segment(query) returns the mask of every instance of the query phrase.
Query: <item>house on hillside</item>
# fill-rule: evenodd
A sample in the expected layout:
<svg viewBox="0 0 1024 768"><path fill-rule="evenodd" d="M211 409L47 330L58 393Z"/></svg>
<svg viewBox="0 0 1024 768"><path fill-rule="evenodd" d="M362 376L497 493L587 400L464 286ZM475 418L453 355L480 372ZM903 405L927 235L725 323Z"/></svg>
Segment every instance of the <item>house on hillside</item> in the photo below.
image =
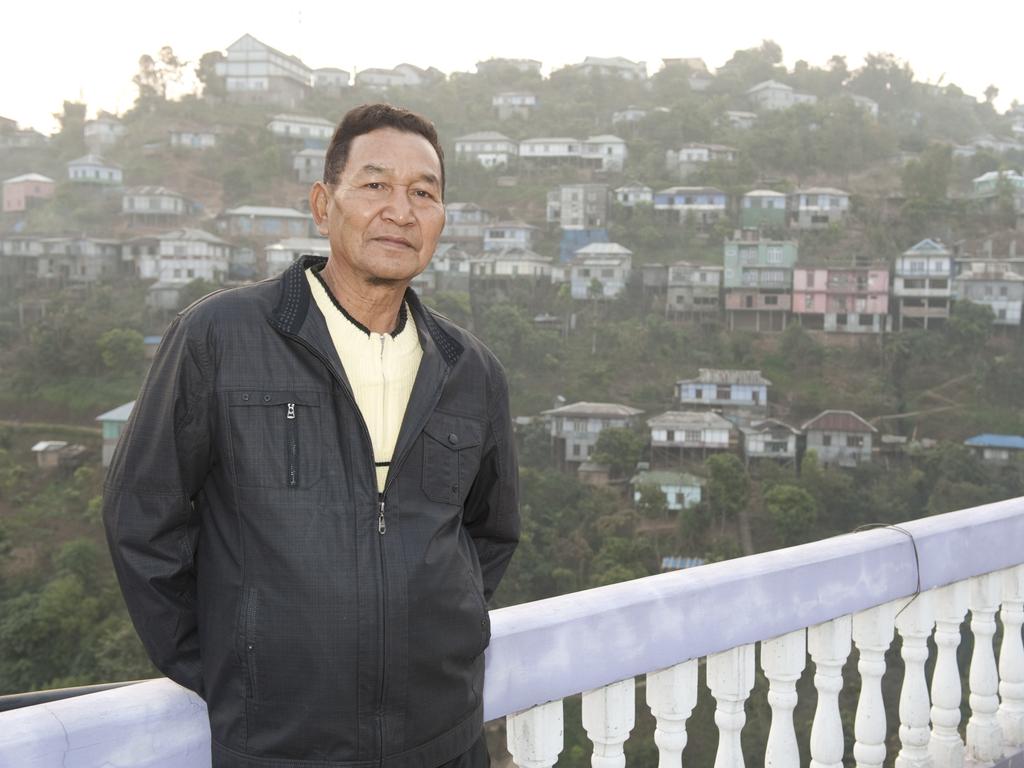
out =
<svg viewBox="0 0 1024 768"><path fill-rule="evenodd" d="M206 231L192 228L180 228L153 235L147 235L131 239L124 244L124 256L134 262L137 278L144 280L154 280L163 286L173 286L178 289L195 279L202 279L215 284L221 283L227 275L233 250L231 245L219 237Z"/></svg>
<svg viewBox="0 0 1024 768"><path fill-rule="evenodd" d="M293 237L295 238L286 238L280 241L266 246L264 253L266 268L266 272L268 276L276 275L282 272L302 255L310 254L326 257L330 257L330 242L325 238Z"/></svg>
<svg viewBox="0 0 1024 768"><path fill-rule="evenodd" d="M121 212L130 225L173 225L182 221L198 211L198 205L176 191L160 186L140 186L125 189L122 193Z"/></svg>
<svg viewBox="0 0 1024 768"><path fill-rule="evenodd" d="M643 81L647 79L647 68L645 62L636 62L620 57L603 58L601 57L587 56L582 63L572 65L566 68L585 76L620 77L627 80Z"/></svg>
<svg viewBox="0 0 1024 768"><path fill-rule="evenodd" d="M495 94L492 98L492 107L496 112L499 120L505 120L515 117L522 119L529 119L531 112L537 107L537 99L535 93L520 91L506 91Z"/></svg>
<svg viewBox="0 0 1024 768"><path fill-rule="evenodd" d="M459 202L452 202L445 205L446 223L441 237L442 241L464 244L468 246L475 245L482 247L486 227L495 220L494 214L475 203Z"/></svg>
<svg viewBox="0 0 1024 768"><path fill-rule="evenodd" d="M664 496L668 510L675 512L690 508L700 503L706 481L692 474L680 471L641 469L630 480L632 495L635 504L640 502L642 489L646 487L657 487Z"/></svg>
<svg viewBox="0 0 1024 768"><path fill-rule="evenodd" d="M630 280L632 268L632 251L616 243L592 243L577 251L570 265L570 291L573 299L617 299L624 291Z"/></svg>
<svg viewBox="0 0 1024 768"><path fill-rule="evenodd" d="M681 404L689 409L709 409L728 414L766 414L768 409L768 389L772 382L763 377L759 370L735 370L700 368L696 378L677 380L674 393Z"/></svg>
<svg viewBox="0 0 1024 768"><path fill-rule="evenodd" d="M596 183L562 184L558 189L552 190L547 194L547 222L558 223L560 228L574 230L603 228L608 225L608 185Z"/></svg>
<svg viewBox="0 0 1024 768"><path fill-rule="evenodd" d="M95 119L85 121L83 128L83 136L86 146L91 153L98 153L117 144L127 131L120 117L101 111Z"/></svg>
<svg viewBox="0 0 1024 768"><path fill-rule="evenodd" d="M785 462L795 462L797 457L799 430L777 419L759 419L739 428L742 438L744 456L747 462L758 459L768 459Z"/></svg>
<svg viewBox="0 0 1024 768"><path fill-rule="evenodd" d="M1024 436L995 434L980 434L965 440L964 443L974 454L987 463L998 464L1018 463L1024 460Z"/></svg>
<svg viewBox="0 0 1024 768"><path fill-rule="evenodd" d="M812 187L794 191L788 197L788 215L789 225L796 229L825 229L832 225L839 224L844 221L849 209L849 194L843 190L827 187Z"/></svg>
<svg viewBox="0 0 1024 768"><path fill-rule="evenodd" d="M679 148L666 150L665 166L667 171L681 180L685 180L688 175L713 162L732 163L736 161L739 151L734 147L716 144L688 143Z"/></svg>
<svg viewBox="0 0 1024 768"><path fill-rule="evenodd" d="M216 227L219 232L229 237L255 239L277 239L285 237L310 237L315 235L311 215L294 209L281 207L246 205L226 210L216 218Z"/></svg>
<svg viewBox="0 0 1024 768"><path fill-rule="evenodd" d="M3 213L20 213L28 210L41 202L52 198L55 192L56 182L47 176L37 173L27 173L6 179L2 184Z"/></svg>
<svg viewBox="0 0 1024 768"><path fill-rule="evenodd" d="M684 224L691 222L700 231L706 231L716 222L727 215L727 194L721 190L713 187L698 187L676 186L657 191L654 196L654 209L666 216L672 221Z"/></svg>
<svg viewBox="0 0 1024 768"><path fill-rule="evenodd" d="M95 420L101 423L103 441L102 452L102 466L106 468L110 466L114 451L131 414L135 401L133 400L96 417Z"/></svg>
<svg viewBox="0 0 1024 768"><path fill-rule="evenodd" d="M731 422L716 413L708 411L667 411L648 420L647 424L650 429L652 454L652 464L663 467L678 464L681 459L687 456L705 457L707 453L730 450L736 443L735 428Z"/></svg>
<svg viewBox="0 0 1024 768"><path fill-rule="evenodd" d="M912 246L895 259L893 267L893 305L897 329L940 327L946 323L950 315L953 290L953 254L940 241L925 239Z"/></svg>
<svg viewBox="0 0 1024 768"><path fill-rule="evenodd" d="M122 263L122 246L119 240L82 236L59 236L55 237L21 236L3 240L3 261L11 262L18 275L23 278L64 283L92 283L124 274Z"/></svg>
<svg viewBox="0 0 1024 768"><path fill-rule="evenodd" d="M798 266L793 274L792 312L805 328L840 333L881 333L891 330L889 311L889 270L887 265L881 264L862 266L835 266L834 265Z"/></svg>
<svg viewBox="0 0 1024 768"><path fill-rule="evenodd" d="M530 280L536 282L550 283L553 258L541 255L529 250L518 248L507 248L499 251L487 251L479 257L472 258L469 263L471 280L474 287L493 287L493 282L513 279Z"/></svg>
<svg viewBox="0 0 1024 768"><path fill-rule="evenodd" d="M852 411L844 410L827 410L803 424L801 430L806 436L806 450L815 452L821 464L836 464L840 466L852 466L871 460L874 436L878 433L877 429Z"/></svg>
<svg viewBox="0 0 1024 768"><path fill-rule="evenodd" d="M493 58L475 63L478 74L490 74L499 75L506 74L505 70L513 70L522 74L531 74L539 76L542 65L542 61L530 59Z"/></svg>
<svg viewBox="0 0 1024 768"><path fill-rule="evenodd" d="M209 129L195 126L191 127L178 126L168 130L168 142L170 146L194 150L210 149L217 145L220 133L219 129Z"/></svg>
<svg viewBox="0 0 1024 768"><path fill-rule="evenodd" d="M621 172L628 155L627 143L622 138L612 135L604 134L589 137L582 142L580 146L582 163L586 166L605 172Z"/></svg>
<svg viewBox="0 0 1024 768"><path fill-rule="evenodd" d="M518 154L518 144L501 133L494 131L482 131L459 136L455 141L455 154L456 160L474 160L485 168L491 168L510 165L512 161Z"/></svg>
<svg viewBox="0 0 1024 768"><path fill-rule="evenodd" d="M1022 309L1024 302L1024 277L1012 270L1011 265L1001 259L957 259L956 266L958 273L953 281L953 299L988 306L992 312L994 325L1018 327L1021 325Z"/></svg>
<svg viewBox="0 0 1024 768"><path fill-rule="evenodd" d="M323 179L326 155L326 148L306 148L293 153L292 158L292 165L297 181L310 184Z"/></svg>
<svg viewBox="0 0 1024 768"><path fill-rule="evenodd" d="M740 204L740 227L745 228L781 228L786 225L787 199L785 193L762 189L755 189L743 195Z"/></svg>
<svg viewBox="0 0 1024 768"><path fill-rule="evenodd" d="M258 40L251 35L245 34L228 47L225 59L216 64L216 74L224 79L228 100L243 103L269 103L292 107L296 106L305 100L311 89L312 70L297 57L285 54Z"/></svg>
<svg viewBox="0 0 1024 768"><path fill-rule="evenodd" d="M330 96L339 96L351 86L351 76L348 71L333 67L325 67L313 70L312 79L312 84L314 92Z"/></svg>
<svg viewBox="0 0 1024 768"><path fill-rule="evenodd" d="M94 154L89 154L69 161L66 165L69 180L78 183L96 184L110 186L118 186L122 184L123 177L121 167L115 163L104 160L101 156Z"/></svg>
<svg viewBox="0 0 1024 768"><path fill-rule="evenodd" d="M760 331L780 331L785 329L791 308L791 293L793 282L793 270L798 254L796 241L770 239L762 236L759 230L746 229L736 233L723 246L724 273L723 277L726 317L730 330L741 329Z"/></svg>
<svg viewBox="0 0 1024 768"><path fill-rule="evenodd" d="M618 203L624 207L631 208L637 205L652 205L654 197L652 188L646 185L635 182L614 188L613 194Z"/></svg>
<svg viewBox="0 0 1024 768"><path fill-rule="evenodd" d="M643 411L623 404L590 402L576 402L541 412L550 425L550 433L560 459L567 463L580 463L588 460L601 432L608 428L629 428L635 423L636 419Z"/></svg>
<svg viewBox="0 0 1024 768"><path fill-rule="evenodd" d="M332 138L336 126L332 122L320 117L307 115L287 114L282 113L273 116L266 128L275 136L279 138L304 140L324 145Z"/></svg>
<svg viewBox="0 0 1024 768"><path fill-rule="evenodd" d="M498 251L510 248L518 248L524 250L530 250L535 232L537 228L522 221L501 221L487 223L483 229L483 245L484 251Z"/></svg>
<svg viewBox="0 0 1024 768"><path fill-rule="evenodd" d="M666 313L698 320L713 320L718 318L722 307L721 293L724 267L696 264L686 261L678 261L668 266L666 293Z"/></svg>
<svg viewBox="0 0 1024 768"><path fill-rule="evenodd" d="M755 109L766 111L786 110L798 104L813 104L817 102L817 97L811 94L797 92L792 87L774 80L768 80L757 84L747 90L746 96Z"/></svg>

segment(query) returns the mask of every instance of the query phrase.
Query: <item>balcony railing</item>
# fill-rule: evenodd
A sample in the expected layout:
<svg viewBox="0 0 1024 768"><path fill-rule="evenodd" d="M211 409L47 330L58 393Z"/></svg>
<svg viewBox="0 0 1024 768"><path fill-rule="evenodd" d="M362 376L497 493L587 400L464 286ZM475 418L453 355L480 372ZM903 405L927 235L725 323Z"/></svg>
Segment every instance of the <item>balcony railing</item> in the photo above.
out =
<svg viewBox="0 0 1024 768"><path fill-rule="evenodd" d="M760 642L760 665L767 679L771 726L764 748L764 765L799 766L809 754L811 766L842 766L845 730L838 706L844 670L854 645L858 648L859 693L852 733L857 766L880 766L889 757L882 686L887 651L899 633L903 660L896 767L988 766L1024 751L1024 497L795 547L501 609L492 613L493 639L486 659L485 718L507 718L508 747L518 767L545 768L555 763L562 748L563 698L583 691L582 723L593 744L594 768L624 767L623 745L633 727L637 707L635 677L645 676L644 703L654 715L660 768L678 767L688 738L717 739L716 767L743 766L740 736L755 675L755 647ZM209 734L203 701L167 680L161 680L0 714L0 766L209 766ZM816 709L808 741L801 743L792 719L807 652L815 667ZM686 724L698 696L698 663L706 659L707 682L716 704L717 733L687 733ZM973 646L965 692L956 652L967 611ZM930 687L925 671L932 636L936 648ZM1004 628L998 654L994 646L997 614ZM961 705L970 703L970 717L962 723Z"/></svg>

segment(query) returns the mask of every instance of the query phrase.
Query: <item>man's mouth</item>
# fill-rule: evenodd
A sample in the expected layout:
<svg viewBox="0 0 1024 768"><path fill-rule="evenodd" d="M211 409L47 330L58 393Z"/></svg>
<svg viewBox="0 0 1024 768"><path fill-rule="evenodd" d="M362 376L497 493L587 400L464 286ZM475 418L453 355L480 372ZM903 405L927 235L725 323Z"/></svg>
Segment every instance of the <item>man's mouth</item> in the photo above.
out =
<svg viewBox="0 0 1024 768"><path fill-rule="evenodd" d="M404 238L396 236L382 236L374 238L375 241L388 245L396 247L414 248L411 242Z"/></svg>

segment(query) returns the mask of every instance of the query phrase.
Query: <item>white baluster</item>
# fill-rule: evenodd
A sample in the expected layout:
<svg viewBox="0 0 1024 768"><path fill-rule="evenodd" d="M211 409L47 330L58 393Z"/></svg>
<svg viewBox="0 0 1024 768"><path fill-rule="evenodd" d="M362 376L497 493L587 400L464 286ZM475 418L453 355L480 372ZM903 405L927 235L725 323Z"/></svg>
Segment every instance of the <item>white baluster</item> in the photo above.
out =
<svg viewBox="0 0 1024 768"><path fill-rule="evenodd" d="M685 725L697 701L698 673L698 661L694 659L661 671L648 673L646 677L646 702L656 720L655 742L659 749L659 759L658 768L680 768L682 761L682 753L687 741Z"/></svg>
<svg viewBox="0 0 1024 768"><path fill-rule="evenodd" d="M564 745L563 730L563 712L562 701L558 700L534 707L507 717L507 733L508 745L514 764L520 768L549 768L554 765Z"/></svg>
<svg viewBox="0 0 1024 768"><path fill-rule="evenodd" d="M927 640L933 626L931 593L926 592L918 595L911 600L902 602L895 620L896 627L902 639L901 655L904 662L904 674L899 703L900 726L899 731L901 747L895 762L896 768L926 768L932 765L928 747L930 738L929 721L929 695L924 669L928 654Z"/></svg>
<svg viewBox="0 0 1024 768"><path fill-rule="evenodd" d="M582 693L582 720L583 726L594 745L592 760L592 768L625 768L623 746L635 722L635 682L630 678L601 688Z"/></svg>
<svg viewBox="0 0 1024 768"><path fill-rule="evenodd" d="M806 630L800 630L769 640L763 641L761 645L761 665L769 684L767 699L772 711L764 765L768 768L799 768L800 760L793 720L793 712L798 700L795 686L805 666L806 654Z"/></svg>
<svg viewBox="0 0 1024 768"><path fill-rule="evenodd" d="M998 712L998 720L1002 728L1005 754L1009 756L1021 751L1024 746L1024 646L1022 642L1022 624L1024 620L1024 566L1018 566L1003 571L1003 587L1001 617L1003 625L1003 636L999 660L999 689L1001 700Z"/></svg>
<svg viewBox="0 0 1024 768"><path fill-rule="evenodd" d="M937 648L936 663L931 686L931 710L932 730L929 743L929 749L935 768L962 768L964 760L964 746L959 733L962 695L960 672L956 653L961 637L961 626L967 610L969 594L969 582L965 580L947 585L934 591L935 641Z"/></svg>
<svg viewBox="0 0 1024 768"><path fill-rule="evenodd" d="M842 688L842 668L851 650L852 618L848 615L808 628L808 649L815 666L814 682L818 695L817 704L810 737L811 768L841 768L844 750L844 740L838 702L838 695Z"/></svg>
<svg viewBox="0 0 1024 768"><path fill-rule="evenodd" d="M1002 733L996 715L998 707L998 678L993 646L993 637L996 627L994 616L999 606L1002 582L998 572L970 578L970 591L971 629L974 636L974 643L969 678L970 692L969 701L972 713L967 725L967 751L969 758L979 762L991 762L1003 756Z"/></svg>
<svg viewBox="0 0 1024 768"><path fill-rule="evenodd" d="M892 642L894 634L894 620L898 604L887 603L853 615L852 628L852 637L859 651L858 671L861 677L861 688L855 716L855 737L854 754L858 768L881 768L886 756L886 717L881 688L881 681L886 669L885 654Z"/></svg>
<svg viewBox="0 0 1024 768"><path fill-rule="evenodd" d="M708 685L716 702L715 721L719 731L719 739L714 768L742 768L744 764L740 734L745 721L744 704L753 686L754 680L754 645L742 646L707 657L707 675Z"/></svg>

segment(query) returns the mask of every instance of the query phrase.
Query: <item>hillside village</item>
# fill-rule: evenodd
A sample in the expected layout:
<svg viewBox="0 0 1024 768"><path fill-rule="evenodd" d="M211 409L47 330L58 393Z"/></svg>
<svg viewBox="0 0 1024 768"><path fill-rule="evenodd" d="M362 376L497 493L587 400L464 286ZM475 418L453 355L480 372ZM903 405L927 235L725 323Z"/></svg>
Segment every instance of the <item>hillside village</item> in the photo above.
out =
<svg viewBox="0 0 1024 768"><path fill-rule="evenodd" d="M659 487L671 511L694 506L704 498L709 455L734 453L747 468L768 460L797 470L809 450L821 466L899 463L905 455L953 438L993 465L1013 464L1024 449L1018 431L958 425L929 434L932 403L915 420L902 391L869 401L841 385L825 396L805 397L798 382L773 382L749 352L721 355L721 337L753 347L790 344L799 366L827 354L892 361L893 337L918 346L974 328L1003 348L1019 347L1024 269L1024 106L997 113L992 88L981 101L956 88L916 82L908 65L882 53L854 71L838 56L820 70L800 61L788 72L774 42L740 52L714 73L700 59L666 59L652 76L644 62L592 57L543 77L539 61L496 59L478 63L476 73L451 73L404 64L390 70L314 69L248 34L198 62L203 92L169 101L165 88L184 66L169 48L140 60L137 103L127 114L86 117L86 105L65 101L60 132L48 137L0 118L0 171L5 176L0 224L0 288L5 298L4 333L14 349L47 321L48 308L102 285L130 286L145 299L138 331L150 352L170 314L207 291L275 275L302 253L328 254L326 241L315 236L304 194L322 172L325 148L344 109L371 100L392 100L435 118L445 143L449 180L446 229L431 265L413 284L428 302L474 329L503 356L512 376L514 404L522 434L547 436L547 459L595 486L625 483L638 503L646 486ZM610 329L634 322L665 324L679 341L651 379L630 384L628 367L564 379L572 339L588 339L592 359L611 354ZM599 437L609 427L643 437L643 448L622 467L609 465ZM100 409L106 461L130 411L130 403L105 401ZM40 462L80 461L77 445L53 439L36 444ZM486 319L500 308L513 323ZM498 338L523 324L514 340Z"/></svg>

